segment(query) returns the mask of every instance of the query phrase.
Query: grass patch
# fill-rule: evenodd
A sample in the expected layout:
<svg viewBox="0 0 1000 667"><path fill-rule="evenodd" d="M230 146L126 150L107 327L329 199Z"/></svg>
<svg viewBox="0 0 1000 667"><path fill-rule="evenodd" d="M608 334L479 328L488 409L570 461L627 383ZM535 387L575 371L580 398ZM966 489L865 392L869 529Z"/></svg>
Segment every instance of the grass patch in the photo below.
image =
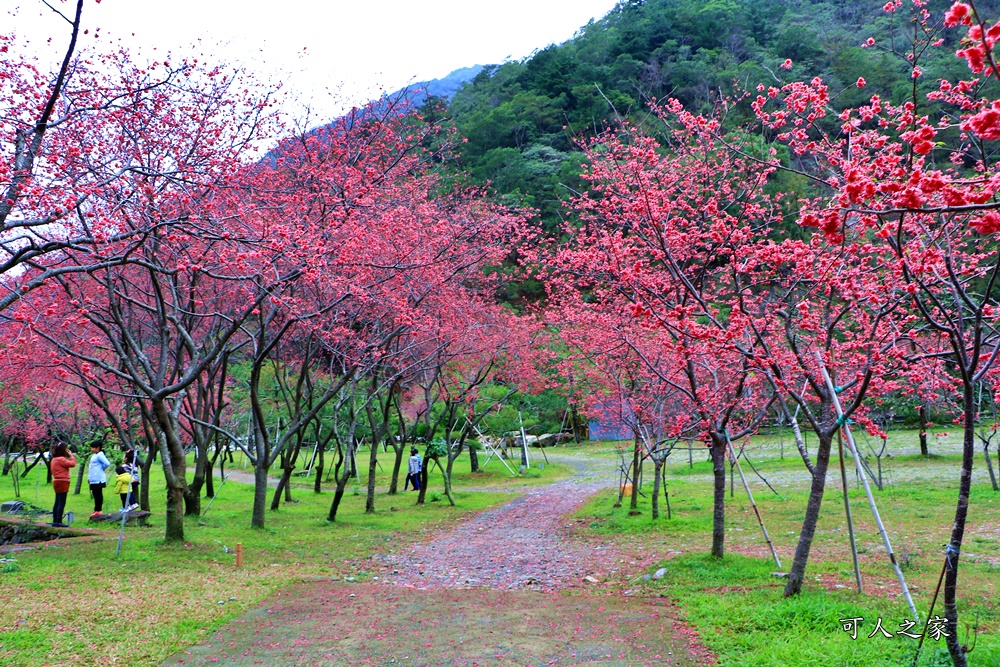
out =
<svg viewBox="0 0 1000 667"><path fill-rule="evenodd" d="M107 540L67 547L26 551L16 555L16 566L0 572L0 665L99 665L130 667L158 664L174 651L203 639L209 632L290 583L312 578L354 576L360 581L378 575L365 558L405 547L426 533L513 498L511 492L456 492L457 508L443 501L414 506L415 494L391 496L379 493L376 514L364 514L364 494L345 494L336 524L324 521L332 496L332 485L321 496L301 489L294 492L297 502L283 504L278 511L268 512L266 530L249 529L253 488L229 479L204 520L186 519L184 544L166 544L163 540L164 486L158 470L151 491L153 527L127 529L122 556L114 557L116 530L109 527ZM22 483L22 499L43 507L51 507L53 496L42 469L35 469ZM68 509L77 513L76 525L84 524L92 506L86 490L80 496L69 495ZM9 477L0 478L0 498L14 498ZM238 542L244 546L244 567L236 570L233 550ZM106 498L106 506L116 507L118 498Z"/></svg>
<svg viewBox="0 0 1000 667"><path fill-rule="evenodd" d="M785 580L771 575L776 569L738 478L735 497L727 492L726 556L720 561L706 555L711 543L712 492L710 463L702 461L689 468L686 460L670 467L667 477L673 516L669 521L661 495L659 520L651 520L650 481L645 484L637 516L630 516L628 497L621 508L612 507L618 496L613 490L597 495L575 514L585 531L616 541L622 548L672 556L652 567L667 567L667 576L646 586L675 600L723 667L854 667L910 666L916 642L905 637L869 637L879 616L888 632L895 633L909 614L862 491L852 477L849 490L866 593L856 594L839 479L829 481L801 595L788 600L782 597ZM918 608L924 620L942 564L941 546L948 541L957 493L957 463L949 453L931 461L911 455L893 461L896 480L874 495ZM969 656L970 666L991 667L1000 664L1000 590L996 581L1000 566L1000 497L987 482L974 483L959 582L959 609L964 643L972 641L971 627L978 623L978 646ZM807 489L781 473L802 462L764 458L758 466L781 494L776 496L758 479L750 479L754 495L786 572L790 567L808 495ZM919 667L951 664L943 641L927 641ZM864 617L856 641L840 629L839 618ZM941 473L933 486L910 474L914 469ZM944 615L940 598L934 614Z"/></svg>

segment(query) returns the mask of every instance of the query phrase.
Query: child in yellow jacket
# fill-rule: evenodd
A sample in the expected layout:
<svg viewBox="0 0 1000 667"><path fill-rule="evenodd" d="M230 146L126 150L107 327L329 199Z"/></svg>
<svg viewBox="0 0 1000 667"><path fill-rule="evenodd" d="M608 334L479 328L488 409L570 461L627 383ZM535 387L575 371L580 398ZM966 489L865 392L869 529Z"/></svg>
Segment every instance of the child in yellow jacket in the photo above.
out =
<svg viewBox="0 0 1000 667"><path fill-rule="evenodd" d="M121 465L116 466L115 492L119 494L121 499L123 512L129 507L129 496L131 488L131 484L132 478L130 473Z"/></svg>

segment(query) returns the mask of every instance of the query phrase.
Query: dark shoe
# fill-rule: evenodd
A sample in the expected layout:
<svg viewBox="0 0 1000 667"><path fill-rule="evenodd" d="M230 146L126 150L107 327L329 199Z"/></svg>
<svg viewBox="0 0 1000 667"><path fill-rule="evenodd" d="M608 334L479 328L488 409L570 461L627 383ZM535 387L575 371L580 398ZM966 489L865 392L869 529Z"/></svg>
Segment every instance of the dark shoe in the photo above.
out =
<svg viewBox="0 0 1000 667"><path fill-rule="evenodd" d="M54 527L69 527L68 524L62 523L52 523L51 525Z"/></svg>

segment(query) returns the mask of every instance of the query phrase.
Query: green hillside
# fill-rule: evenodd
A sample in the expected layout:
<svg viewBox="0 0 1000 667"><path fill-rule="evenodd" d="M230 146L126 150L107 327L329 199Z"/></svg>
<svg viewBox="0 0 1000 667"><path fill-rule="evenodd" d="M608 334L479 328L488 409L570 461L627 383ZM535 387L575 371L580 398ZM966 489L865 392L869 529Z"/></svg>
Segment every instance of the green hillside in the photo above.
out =
<svg viewBox="0 0 1000 667"><path fill-rule="evenodd" d="M459 167L474 184L490 183L496 193L515 205L536 208L545 227L553 230L560 220L561 203L576 187L581 157L575 142L608 125L617 115L639 121L650 99L674 97L693 110L709 112L722 96L733 97L739 89L754 91L758 84L780 86L783 82L822 77L841 106L858 105L874 94L897 103L915 97L911 63L906 56L912 51L916 29L912 4L908 0L894 13L886 12L880 0L623 0L610 14L582 28L573 40L544 48L523 61L487 66L447 102L447 116L467 141L459 149ZM923 74L916 81L918 98L926 105L923 93L937 86L939 78L956 78L969 72L954 55L956 31L946 31L941 46L926 48L916 57ZM930 28L938 27L949 0L929 0ZM750 108L744 103L728 113L727 122L734 125L745 119ZM1000 2L982 3L980 10L995 16ZM860 76L868 82L862 90L855 85ZM781 68L787 58L793 62L791 69ZM874 46L863 46L869 38L876 40Z"/></svg>

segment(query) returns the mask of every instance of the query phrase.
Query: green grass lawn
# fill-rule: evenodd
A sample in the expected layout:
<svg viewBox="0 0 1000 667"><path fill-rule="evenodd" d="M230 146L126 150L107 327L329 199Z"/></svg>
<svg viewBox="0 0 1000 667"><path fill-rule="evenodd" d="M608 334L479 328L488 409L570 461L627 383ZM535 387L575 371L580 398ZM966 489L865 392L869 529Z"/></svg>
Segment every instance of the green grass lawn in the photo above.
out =
<svg viewBox="0 0 1000 667"><path fill-rule="evenodd" d="M347 492L335 524L324 521L332 496L332 484L320 496L302 488L294 491L295 501L267 514L267 530L250 530L252 487L229 479L204 519L190 518L185 523L185 544L166 544L163 540L164 489L161 472L154 465L151 528L128 528L122 556L114 557L117 530L107 528L107 541L26 551L16 554L16 563L4 565L0 576L0 666L55 665L101 665L131 667L156 664L177 649L200 640L211 631L287 584L310 578L352 575L361 580L374 575L366 570L365 558L405 547L431 531L516 497L502 490L492 463L485 474L461 473L477 485L500 487L494 492L466 492L456 487L457 507L449 506L443 493L429 495L427 505L415 506L415 494L378 495L376 515L364 515L364 495ZM21 481L21 499L48 509L54 497L41 467ZM85 487L83 493L69 496L68 509L77 513L76 525L84 525L93 505ZM550 466L529 480L540 484L567 474L560 466ZM0 478L0 499L14 498L10 476ZM238 542L244 546L244 567L236 570L233 550ZM118 507L118 498L106 493L106 507Z"/></svg>
<svg viewBox="0 0 1000 667"><path fill-rule="evenodd" d="M627 498L623 508L613 508L617 495L611 491L595 496L577 514L588 532L612 539L623 548L656 555L667 576L642 584L649 594L661 593L673 598L723 666L775 667L884 666L910 665L916 642L904 637L869 637L879 616L889 633L901 630L899 623L909 616L864 495L850 471L850 496L866 593L860 596L855 589L839 476L835 460L811 554L803 594L790 600L782 597L784 580L771 574L777 570L737 476L734 497L727 496L727 554L721 561L709 557L712 517L711 467L702 453L690 468L685 457L668 468L667 481L673 517L668 521L662 495L660 520L651 520L649 497L640 499L638 516L630 516ZM925 620L942 563L942 546L948 541L957 493L959 457L951 453L924 459L909 453L886 461L886 488L873 491L920 613ZM961 623L970 630L978 623L978 644L969 657L971 666L992 667L1000 663L1000 497L984 479L982 459L975 461L980 473L973 488L959 583ZM786 572L790 566L807 500L801 460L788 456L759 456L755 464L781 495L774 495L744 464L756 500ZM951 664L943 641L927 640L920 666ZM839 618L864 617L856 640L840 629ZM934 613L943 615L940 598ZM651 481L642 490L651 493Z"/></svg>

